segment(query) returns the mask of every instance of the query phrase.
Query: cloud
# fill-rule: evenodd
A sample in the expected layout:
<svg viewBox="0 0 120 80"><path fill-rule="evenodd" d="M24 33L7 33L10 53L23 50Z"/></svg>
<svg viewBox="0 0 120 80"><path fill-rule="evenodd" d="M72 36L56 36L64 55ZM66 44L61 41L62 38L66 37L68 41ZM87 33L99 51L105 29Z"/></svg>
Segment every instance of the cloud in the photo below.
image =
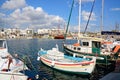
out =
<svg viewBox="0 0 120 80"><path fill-rule="evenodd" d="M109 10L114 11L120 11L120 8L112 8Z"/></svg>
<svg viewBox="0 0 120 80"><path fill-rule="evenodd" d="M82 20L87 21L89 17L90 14L91 13L83 10L82 13ZM92 13L90 20L92 21L96 21L96 17L95 13Z"/></svg>
<svg viewBox="0 0 120 80"><path fill-rule="evenodd" d="M94 23L90 23L87 28L87 31L94 31L98 29L96 26L98 26ZM72 31L78 32L78 25L76 25L72 26L74 25L70 26L70 31L71 31L74 32ZM85 31L86 23L84 21L82 24L81 22L80 31L80 32L84 32Z"/></svg>
<svg viewBox="0 0 120 80"><path fill-rule="evenodd" d="M82 2L93 2L95 0L82 0Z"/></svg>
<svg viewBox="0 0 120 80"><path fill-rule="evenodd" d="M58 26L58 25L62 25L66 23L65 22L64 19L59 16L55 15L50 15L48 14L40 7L35 8L31 6L27 6L25 7L20 9L16 9L15 11L8 15L7 19L6 17L6 23L7 21L9 25L13 28L17 27L18 29L18 27L23 29L24 27L24 29L28 27L31 27L36 29L41 28L54 28Z"/></svg>
<svg viewBox="0 0 120 80"><path fill-rule="evenodd" d="M0 18L5 17L5 14L1 13L0 14Z"/></svg>
<svg viewBox="0 0 120 80"><path fill-rule="evenodd" d="M25 1L26 0L7 0L2 6L3 9L15 9L19 8L24 7L27 5Z"/></svg>

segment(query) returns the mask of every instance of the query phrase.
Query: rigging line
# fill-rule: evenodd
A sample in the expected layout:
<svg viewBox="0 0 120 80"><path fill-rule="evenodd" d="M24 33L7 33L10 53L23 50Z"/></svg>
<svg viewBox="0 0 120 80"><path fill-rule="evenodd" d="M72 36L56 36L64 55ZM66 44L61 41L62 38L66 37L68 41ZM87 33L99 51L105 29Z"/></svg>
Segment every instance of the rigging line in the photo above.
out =
<svg viewBox="0 0 120 80"><path fill-rule="evenodd" d="M36 68L33 66L32 62L28 56L27 57L27 58L30 64L33 69L33 70L37 72Z"/></svg>
<svg viewBox="0 0 120 80"><path fill-rule="evenodd" d="M93 10L95 2L95 0L94 0L91 10L88 20L86 25L85 30L83 34L85 34L86 31L90 20Z"/></svg>
<svg viewBox="0 0 120 80"><path fill-rule="evenodd" d="M15 80L14 73L14 71L11 76L10 80L13 80L11 79Z"/></svg>
<svg viewBox="0 0 120 80"><path fill-rule="evenodd" d="M24 58L24 65L28 65L30 67L31 65L31 68L35 71L37 71L35 67L33 65L29 57L27 56L29 55L25 55ZM25 66L24 67L25 69Z"/></svg>
<svg viewBox="0 0 120 80"><path fill-rule="evenodd" d="M64 35L65 38L64 41L66 40L66 36L67 34L70 21L73 8L74 4L74 0L73 0L70 12L67 25L66 31Z"/></svg>

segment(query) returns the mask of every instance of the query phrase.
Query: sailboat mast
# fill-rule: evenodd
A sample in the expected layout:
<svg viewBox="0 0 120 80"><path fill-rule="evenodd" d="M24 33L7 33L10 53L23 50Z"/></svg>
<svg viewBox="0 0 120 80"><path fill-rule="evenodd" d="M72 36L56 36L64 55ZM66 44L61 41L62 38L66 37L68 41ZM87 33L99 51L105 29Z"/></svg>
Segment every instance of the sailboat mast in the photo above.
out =
<svg viewBox="0 0 120 80"><path fill-rule="evenodd" d="M81 19L81 14L80 16L81 12L81 0L79 0L78 11L78 44L79 42L80 35L80 31Z"/></svg>
<svg viewBox="0 0 120 80"><path fill-rule="evenodd" d="M102 6L101 17L101 33L103 30L103 19L104 7L104 0L102 0Z"/></svg>

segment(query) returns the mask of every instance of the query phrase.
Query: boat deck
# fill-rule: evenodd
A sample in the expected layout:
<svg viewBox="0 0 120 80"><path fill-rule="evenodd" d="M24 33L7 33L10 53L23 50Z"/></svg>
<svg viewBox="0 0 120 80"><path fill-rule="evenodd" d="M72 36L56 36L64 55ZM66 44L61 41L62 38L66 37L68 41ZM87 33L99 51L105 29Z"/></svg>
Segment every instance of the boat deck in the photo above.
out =
<svg viewBox="0 0 120 80"><path fill-rule="evenodd" d="M73 62L73 61L69 59L62 58L60 59L55 59L56 61L62 62L66 62L71 63L72 62L75 63L75 61ZM44 58L46 58L50 60L55 60L52 58L51 58L46 55L44 55Z"/></svg>
<svg viewBox="0 0 120 80"><path fill-rule="evenodd" d="M46 55L43 55L45 59L46 58L50 60L54 60L55 58L55 61L61 62L65 63L64 62L70 63L74 63L78 62L78 63L82 61L89 61L84 59L82 60L77 60L69 59L64 57L58 58L58 55L57 57L57 58L56 58L51 57L51 58Z"/></svg>

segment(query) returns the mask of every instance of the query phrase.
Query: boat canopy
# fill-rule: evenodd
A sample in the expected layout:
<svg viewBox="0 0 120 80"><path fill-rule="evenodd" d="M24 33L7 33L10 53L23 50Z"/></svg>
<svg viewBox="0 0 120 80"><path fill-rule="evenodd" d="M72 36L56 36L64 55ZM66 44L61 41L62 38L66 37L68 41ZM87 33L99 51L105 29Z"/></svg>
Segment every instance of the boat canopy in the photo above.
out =
<svg viewBox="0 0 120 80"><path fill-rule="evenodd" d="M78 43L74 43L73 46L80 46L80 44Z"/></svg>

